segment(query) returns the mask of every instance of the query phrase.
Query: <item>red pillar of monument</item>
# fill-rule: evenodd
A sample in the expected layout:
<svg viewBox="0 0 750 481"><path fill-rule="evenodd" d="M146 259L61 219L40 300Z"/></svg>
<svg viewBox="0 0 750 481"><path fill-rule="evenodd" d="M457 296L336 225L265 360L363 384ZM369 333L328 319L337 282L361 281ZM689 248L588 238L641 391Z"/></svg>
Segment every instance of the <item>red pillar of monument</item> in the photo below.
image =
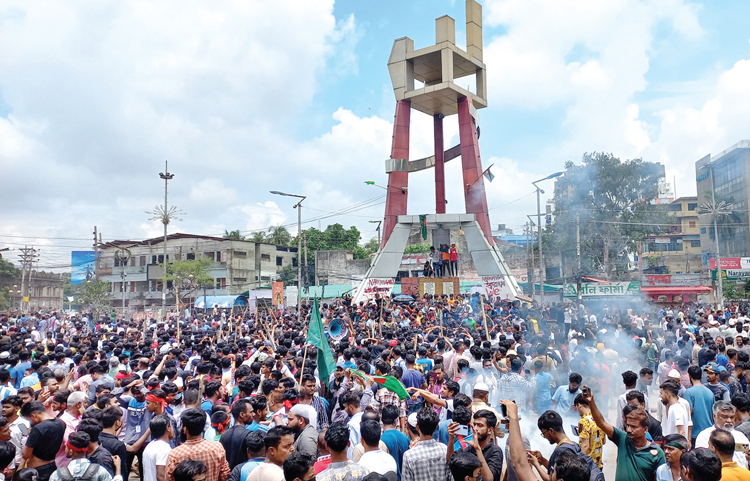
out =
<svg viewBox="0 0 750 481"><path fill-rule="evenodd" d="M443 114L434 114L434 142L435 168L436 210L437 215L446 213L445 190L444 155L443 120Z"/></svg>
<svg viewBox="0 0 750 481"><path fill-rule="evenodd" d="M458 100L458 108L459 128L463 175L463 188L465 195L465 205L467 213L476 215L476 219L490 245L494 245L488 213L488 209L483 178L483 172L478 143L478 138L475 120L470 113L469 106L472 101L469 97Z"/></svg>
<svg viewBox="0 0 750 481"><path fill-rule="evenodd" d="M382 241L381 248L386 244L396 224L398 215L407 215L408 187L408 172L393 171L389 173ZM409 100L401 100L397 102L394 124L391 155L391 159L409 159L409 138L411 105Z"/></svg>

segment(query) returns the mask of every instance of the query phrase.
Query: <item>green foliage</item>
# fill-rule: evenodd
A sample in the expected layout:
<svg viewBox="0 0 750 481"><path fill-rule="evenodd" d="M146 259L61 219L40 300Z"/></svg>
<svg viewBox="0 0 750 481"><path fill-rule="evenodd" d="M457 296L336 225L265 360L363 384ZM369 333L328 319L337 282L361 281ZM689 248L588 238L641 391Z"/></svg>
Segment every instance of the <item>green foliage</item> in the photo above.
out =
<svg viewBox="0 0 750 481"><path fill-rule="evenodd" d="M289 264L282 268L282 269L279 273L279 280L284 282L284 286L289 286L296 285L297 268Z"/></svg>
<svg viewBox="0 0 750 481"><path fill-rule="evenodd" d="M604 273L609 279L628 269L628 252L636 252L638 241L649 235L668 230L668 224L676 223L675 218L670 218L664 206L649 204L658 194L658 181L663 171L662 166L639 159L622 161L610 154L602 153L584 154L581 164L566 163L564 176L558 178L555 197L555 224L544 233L544 240L549 250L562 252L570 262L575 263L576 255L576 217L580 222L582 275Z"/></svg>
<svg viewBox="0 0 750 481"><path fill-rule="evenodd" d="M21 274L20 270L15 267L13 263L0 257L0 278L9 279L14 279L20 276Z"/></svg>
<svg viewBox="0 0 750 481"><path fill-rule="evenodd" d="M378 240L377 237L372 237L368 242L363 245L364 249L372 253L376 253L379 248Z"/></svg>
<svg viewBox="0 0 750 481"><path fill-rule="evenodd" d="M212 263L211 259L199 258L201 259L181 260L166 264L166 274L160 279L163 281L170 281L174 284L177 284L181 292L196 289L203 286L210 286L214 284L214 279L209 272L209 267ZM191 282L182 282L187 279Z"/></svg>
<svg viewBox="0 0 750 481"><path fill-rule="evenodd" d="M288 230L283 226L279 225L270 228L266 237L264 242L266 242L278 245L292 245L291 243L292 237Z"/></svg>
<svg viewBox="0 0 750 481"><path fill-rule="evenodd" d="M99 312L107 311L112 307L111 288L111 284L100 279L96 279L82 284L76 301L80 301L81 305Z"/></svg>
<svg viewBox="0 0 750 481"><path fill-rule="evenodd" d="M722 284L722 293L724 299L739 299L744 297L744 296L739 289L736 281L724 281Z"/></svg>
<svg viewBox="0 0 750 481"><path fill-rule="evenodd" d="M11 297L9 292L9 288L2 288L0 291L0 311L6 310L11 307Z"/></svg>
<svg viewBox="0 0 750 481"><path fill-rule="evenodd" d="M323 231L313 228L305 229L305 233L308 251L308 262L315 262L315 251L320 250L350 250L355 252L355 258L364 258L356 255L366 256L362 250L358 251L359 243L361 235L358 229L354 225L347 230L340 223L330 225ZM297 240L295 236L291 245L296 245Z"/></svg>
<svg viewBox="0 0 750 481"><path fill-rule="evenodd" d="M430 245L426 244L419 244L417 245L410 245L405 247L404 253L407 254L426 253L430 251Z"/></svg>
<svg viewBox="0 0 750 481"><path fill-rule="evenodd" d="M261 243L266 242L266 236L264 232L255 232L248 240L253 241L251 242Z"/></svg>
<svg viewBox="0 0 750 481"><path fill-rule="evenodd" d="M245 237L240 234L240 230L236 230L230 231L225 230L223 237L226 239L237 240L241 240L239 241L245 240Z"/></svg>

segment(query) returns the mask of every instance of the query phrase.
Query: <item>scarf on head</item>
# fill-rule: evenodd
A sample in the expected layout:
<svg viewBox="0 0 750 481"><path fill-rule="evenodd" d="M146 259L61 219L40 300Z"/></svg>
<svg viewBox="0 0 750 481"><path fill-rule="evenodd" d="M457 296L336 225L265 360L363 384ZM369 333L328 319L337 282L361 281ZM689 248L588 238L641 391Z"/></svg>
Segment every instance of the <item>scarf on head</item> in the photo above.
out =
<svg viewBox="0 0 750 481"><path fill-rule="evenodd" d="M152 402L156 403L161 404L163 409L166 409L168 404L167 403L166 399L158 397L155 395L151 393L150 393L146 395L145 400L148 402Z"/></svg>

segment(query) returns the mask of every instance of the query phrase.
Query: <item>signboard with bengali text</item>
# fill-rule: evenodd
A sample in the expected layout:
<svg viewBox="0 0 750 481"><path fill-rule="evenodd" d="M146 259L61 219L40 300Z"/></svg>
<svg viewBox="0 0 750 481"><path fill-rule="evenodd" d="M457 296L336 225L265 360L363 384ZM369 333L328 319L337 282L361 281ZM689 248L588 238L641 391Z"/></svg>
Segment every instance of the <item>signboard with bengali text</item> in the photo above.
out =
<svg viewBox="0 0 750 481"><path fill-rule="evenodd" d="M621 282L582 283L581 288L581 294L583 298L588 297L613 296L640 296L641 283L636 281L623 281ZM571 297L577 296L576 285L572 284L568 284L564 290L564 296Z"/></svg>

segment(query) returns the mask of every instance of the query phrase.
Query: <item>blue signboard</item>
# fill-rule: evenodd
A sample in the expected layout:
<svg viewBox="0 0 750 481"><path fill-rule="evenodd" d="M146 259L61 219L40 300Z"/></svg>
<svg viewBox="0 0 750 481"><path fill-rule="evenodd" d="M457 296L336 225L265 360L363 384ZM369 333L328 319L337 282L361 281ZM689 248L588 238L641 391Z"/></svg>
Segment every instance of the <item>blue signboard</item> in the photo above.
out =
<svg viewBox="0 0 750 481"><path fill-rule="evenodd" d="M95 251L72 251L71 256L71 284L76 285L91 280L95 278Z"/></svg>

